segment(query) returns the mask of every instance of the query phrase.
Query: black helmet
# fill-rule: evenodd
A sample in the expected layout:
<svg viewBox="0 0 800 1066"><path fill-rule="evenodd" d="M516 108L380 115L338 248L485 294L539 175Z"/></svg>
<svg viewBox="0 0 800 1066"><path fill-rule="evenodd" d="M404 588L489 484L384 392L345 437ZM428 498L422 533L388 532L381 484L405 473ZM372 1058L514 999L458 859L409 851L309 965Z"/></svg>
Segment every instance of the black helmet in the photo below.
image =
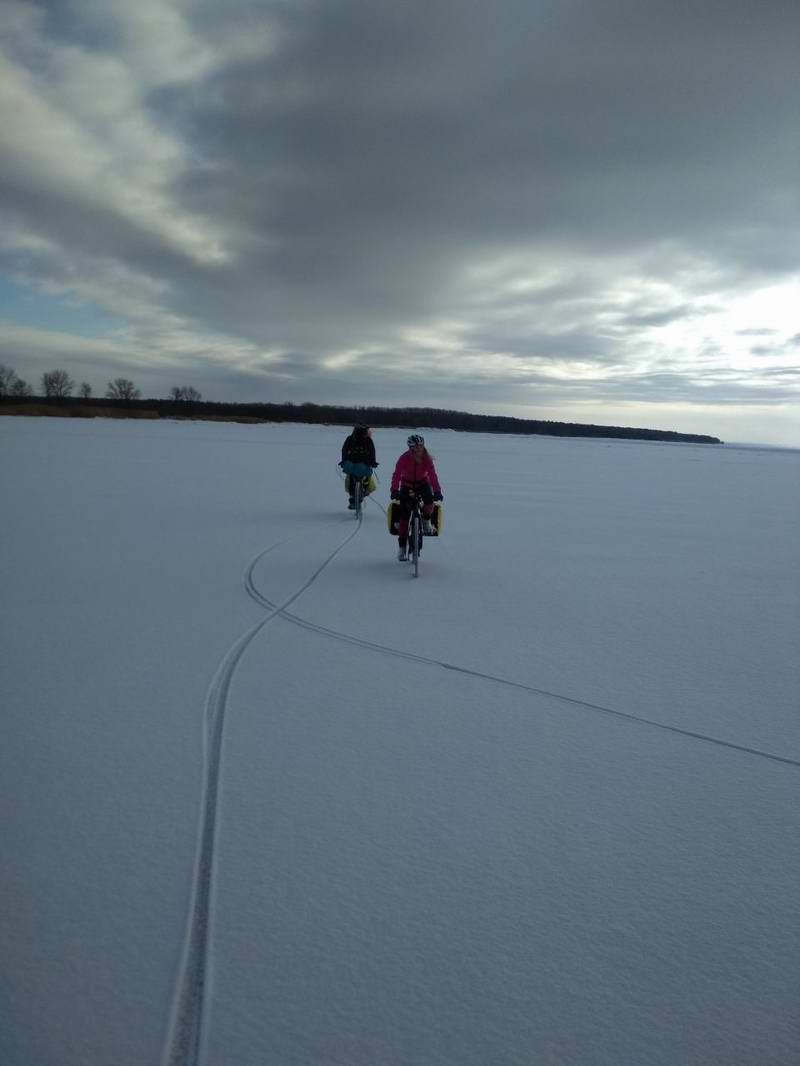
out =
<svg viewBox="0 0 800 1066"><path fill-rule="evenodd" d="M409 447L414 447L418 445L424 446L425 441L423 436L419 434L410 434L407 439L407 443Z"/></svg>
<svg viewBox="0 0 800 1066"><path fill-rule="evenodd" d="M355 425L353 431L353 435L358 436L363 436L367 434L370 428L365 424L361 423Z"/></svg>

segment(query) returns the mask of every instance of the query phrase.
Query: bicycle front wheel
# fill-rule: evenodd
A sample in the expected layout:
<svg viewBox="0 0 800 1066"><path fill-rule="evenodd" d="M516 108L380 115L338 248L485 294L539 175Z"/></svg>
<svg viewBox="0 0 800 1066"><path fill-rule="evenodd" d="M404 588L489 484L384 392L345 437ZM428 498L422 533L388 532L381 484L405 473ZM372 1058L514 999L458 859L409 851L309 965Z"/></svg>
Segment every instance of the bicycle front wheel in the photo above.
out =
<svg viewBox="0 0 800 1066"><path fill-rule="evenodd" d="M414 577L419 577L419 561L422 538L422 533L421 522L418 514L413 514L410 521L409 528L409 545L413 567L413 573Z"/></svg>

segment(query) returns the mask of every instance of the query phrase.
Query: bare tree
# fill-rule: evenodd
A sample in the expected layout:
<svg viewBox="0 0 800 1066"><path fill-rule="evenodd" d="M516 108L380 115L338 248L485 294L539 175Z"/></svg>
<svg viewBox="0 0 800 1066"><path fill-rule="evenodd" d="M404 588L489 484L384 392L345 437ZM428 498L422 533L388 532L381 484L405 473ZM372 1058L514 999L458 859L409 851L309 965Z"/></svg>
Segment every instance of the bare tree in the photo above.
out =
<svg viewBox="0 0 800 1066"><path fill-rule="evenodd" d="M128 379L120 377L108 383L106 397L111 399L126 400L135 400L141 398L141 393L139 389L134 386L133 382Z"/></svg>
<svg viewBox="0 0 800 1066"><path fill-rule="evenodd" d="M173 387L170 391L170 399L176 402L199 402L202 398L201 393L193 387L189 386L184 386L180 387Z"/></svg>
<svg viewBox="0 0 800 1066"><path fill-rule="evenodd" d="M32 389L27 382L20 378L13 369L0 365L0 396L8 396L27 397L32 395Z"/></svg>
<svg viewBox="0 0 800 1066"><path fill-rule="evenodd" d="M29 397L33 395L32 388L25 380L15 376L14 380L11 387L10 394L14 396L23 397Z"/></svg>
<svg viewBox="0 0 800 1066"><path fill-rule="evenodd" d="M0 364L0 396L13 395L14 383L18 380L15 370Z"/></svg>
<svg viewBox="0 0 800 1066"><path fill-rule="evenodd" d="M42 391L46 397L54 397L61 398L68 397L74 388L74 382L64 370L55 370L50 372L45 372L42 376Z"/></svg>
<svg viewBox="0 0 800 1066"><path fill-rule="evenodd" d="M92 393L92 389L91 385L84 381L79 387L78 393L80 397L85 399L91 397Z"/></svg>

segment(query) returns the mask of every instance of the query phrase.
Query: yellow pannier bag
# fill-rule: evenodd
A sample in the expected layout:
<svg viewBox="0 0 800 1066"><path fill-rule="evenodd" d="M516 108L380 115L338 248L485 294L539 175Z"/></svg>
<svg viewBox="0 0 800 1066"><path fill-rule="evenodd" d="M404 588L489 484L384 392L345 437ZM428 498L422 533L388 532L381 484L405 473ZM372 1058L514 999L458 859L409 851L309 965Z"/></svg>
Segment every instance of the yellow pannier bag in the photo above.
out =
<svg viewBox="0 0 800 1066"><path fill-rule="evenodd" d="M376 491L377 487L377 482L374 474L371 474L367 483L364 495L369 495ZM352 475L346 474L344 477L343 481L345 492L349 495L351 491L351 481Z"/></svg>
<svg viewBox="0 0 800 1066"><path fill-rule="evenodd" d="M434 511L431 520L432 523L437 532L437 535L441 535L443 528L443 506L441 502L437 501L434 505Z"/></svg>
<svg viewBox="0 0 800 1066"><path fill-rule="evenodd" d="M387 525L390 535L397 536L399 531L398 526L401 515L399 504L397 501L391 501L387 510ZM434 505L434 510L430 520L436 531L437 535L441 535L443 527L443 507L442 503L437 501Z"/></svg>

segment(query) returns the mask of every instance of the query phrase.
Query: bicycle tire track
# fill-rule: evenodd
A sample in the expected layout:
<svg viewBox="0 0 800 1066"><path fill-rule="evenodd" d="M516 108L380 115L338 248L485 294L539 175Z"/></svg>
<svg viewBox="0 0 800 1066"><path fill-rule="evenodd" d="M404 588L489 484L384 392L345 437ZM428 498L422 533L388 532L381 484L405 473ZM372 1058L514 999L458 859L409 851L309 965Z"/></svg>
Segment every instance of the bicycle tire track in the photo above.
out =
<svg viewBox="0 0 800 1066"><path fill-rule="evenodd" d="M581 699L437 659L374 642L309 621L282 608L276 608L276 614L293 624L318 634L382 654L447 670L532 694L552 699L579 708L603 714L698 741L715 745L782 764L800 767L800 760L687 729ZM245 589L251 597L263 606L274 607L271 601L260 592L253 580L253 572L266 551L259 554L250 564L245 574Z"/></svg>
<svg viewBox="0 0 800 1066"><path fill-rule="evenodd" d="M360 530L360 519L355 527L313 573L307 581L280 605L261 603L270 610L231 646L218 667L208 689L204 710L203 755L204 767L198 833L187 924L178 976L175 987L168 1034L162 1058L163 1066L198 1066L203 1056L206 1018L212 978L210 955L215 853L221 780L223 738L228 697L236 668L248 647L261 630L291 605L313 584L328 565ZM288 538L272 544L258 555L258 560L286 542Z"/></svg>

